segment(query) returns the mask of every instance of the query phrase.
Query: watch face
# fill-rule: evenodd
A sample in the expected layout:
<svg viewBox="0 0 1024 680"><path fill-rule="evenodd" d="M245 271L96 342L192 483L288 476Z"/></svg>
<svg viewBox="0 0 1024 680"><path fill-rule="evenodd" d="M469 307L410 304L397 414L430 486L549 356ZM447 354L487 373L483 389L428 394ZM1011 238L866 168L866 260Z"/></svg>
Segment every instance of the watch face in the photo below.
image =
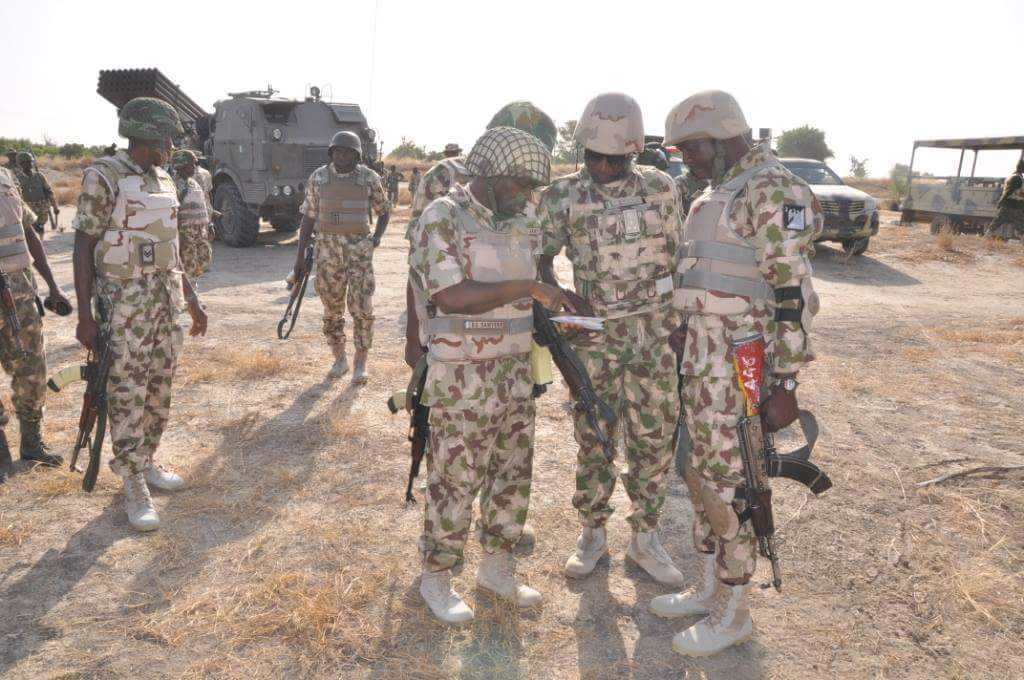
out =
<svg viewBox="0 0 1024 680"><path fill-rule="evenodd" d="M798 384L796 380L792 378L787 378L783 383L783 387L788 391L794 391Z"/></svg>

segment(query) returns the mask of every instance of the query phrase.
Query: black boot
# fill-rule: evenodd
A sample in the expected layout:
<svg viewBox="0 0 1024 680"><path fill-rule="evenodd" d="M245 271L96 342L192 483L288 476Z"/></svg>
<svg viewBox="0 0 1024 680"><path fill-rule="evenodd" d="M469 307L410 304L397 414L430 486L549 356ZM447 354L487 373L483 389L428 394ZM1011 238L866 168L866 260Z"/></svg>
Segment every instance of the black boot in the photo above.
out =
<svg viewBox="0 0 1024 680"><path fill-rule="evenodd" d="M63 463L63 458L59 455L50 453L47 446L42 439L40 428L41 420L19 416L21 434L20 455L21 460L33 461L44 465L56 467Z"/></svg>
<svg viewBox="0 0 1024 680"><path fill-rule="evenodd" d="M4 483L11 471L13 463L5 433L0 429L0 484Z"/></svg>

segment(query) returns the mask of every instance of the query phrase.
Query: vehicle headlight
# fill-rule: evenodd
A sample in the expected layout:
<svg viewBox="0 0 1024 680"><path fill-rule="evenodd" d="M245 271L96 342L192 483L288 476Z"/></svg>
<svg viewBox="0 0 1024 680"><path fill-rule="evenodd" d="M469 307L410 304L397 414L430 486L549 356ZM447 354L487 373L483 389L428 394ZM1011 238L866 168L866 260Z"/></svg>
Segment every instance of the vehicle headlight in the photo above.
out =
<svg viewBox="0 0 1024 680"><path fill-rule="evenodd" d="M285 196L290 196L293 194L293 190L291 186L289 185L285 185L283 189L283 192Z"/></svg>
<svg viewBox="0 0 1024 680"><path fill-rule="evenodd" d="M271 134L272 138L276 141L280 141L283 137L283 131L279 128L274 128Z"/></svg>
<svg viewBox="0 0 1024 680"><path fill-rule="evenodd" d="M276 197L280 195L280 187L276 186L272 186L271 192L272 196Z"/></svg>

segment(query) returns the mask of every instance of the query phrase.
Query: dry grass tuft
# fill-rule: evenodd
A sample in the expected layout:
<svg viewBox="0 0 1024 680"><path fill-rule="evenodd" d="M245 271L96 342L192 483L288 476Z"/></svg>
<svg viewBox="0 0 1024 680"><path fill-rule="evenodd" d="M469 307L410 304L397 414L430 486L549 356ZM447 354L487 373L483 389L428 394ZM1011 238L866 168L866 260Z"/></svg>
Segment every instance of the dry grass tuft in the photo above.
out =
<svg viewBox="0 0 1024 680"><path fill-rule="evenodd" d="M186 356L182 362L183 376L188 384L213 381L248 380L260 380L277 376L294 367L296 362L288 355L272 354L270 350L244 345L221 345L209 351Z"/></svg>
<svg viewBox="0 0 1024 680"><path fill-rule="evenodd" d="M24 541L31 535L31 532L9 513L0 513L0 547L15 548L21 546Z"/></svg>

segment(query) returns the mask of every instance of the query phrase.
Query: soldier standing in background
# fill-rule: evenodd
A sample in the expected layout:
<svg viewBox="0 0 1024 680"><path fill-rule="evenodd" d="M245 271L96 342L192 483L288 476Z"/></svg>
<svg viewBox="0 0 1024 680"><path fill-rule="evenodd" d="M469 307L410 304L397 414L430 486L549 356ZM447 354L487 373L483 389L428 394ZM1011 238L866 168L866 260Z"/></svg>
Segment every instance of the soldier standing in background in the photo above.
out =
<svg viewBox="0 0 1024 680"><path fill-rule="evenodd" d="M1003 190L997 205L997 213L986 229L986 235L1003 240L1014 238L1024 238L1024 159L1018 161L1015 172L1005 180Z"/></svg>
<svg viewBox="0 0 1024 680"><path fill-rule="evenodd" d="M63 461L61 456L50 453L42 438L41 427L45 400L46 366L41 318L36 303L36 289L27 269L31 261L48 286L50 299L59 304L70 305L53 278L42 243L32 228L37 217L24 202L14 175L7 168L0 168L0 244L0 270L10 289L21 328L18 338L25 352L20 352L5 314L0 316L0 363L11 378L13 405L20 424L20 459L58 467ZM11 454L3 429L11 419L0 401L0 482L4 481L11 462Z"/></svg>
<svg viewBox="0 0 1024 680"><path fill-rule="evenodd" d="M417 190L421 177L420 171L418 167L414 167L411 177L409 181L410 203Z"/></svg>
<svg viewBox="0 0 1024 680"><path fill-rule="evenodd" d="M110 468L124 480L125 506L130 524L139 531L152 531L160 525L147 485L170 491L184 487L184 479L153 461L170 413L172 382L183 338L178 316L187 300L193 336L206 334L207 317L187 277L181 277L178 253L177 198L173 181L162 168L169 160L172 138L183 131L175 109L159 99L140 97L125 103L119 114L119 134L129 139L128 149L98 160L84 172L78 205L73 260L79 319L75 337L89 350L95 350L99 326L93 314L93 297L101 311L100 321L109 329L112 360L108 384L109 427L114 458Z"/></svg>
<svg viewBox="0 0 1024 680"><path fill-rule="evenodd" d="M627 519L633 533L626 555L661 584L680 585L684 579L661 544L656 530L666 495L666 472L673 458L672 440L678 416L676 359L665 341L682 319L673 307L673 275L681 228L675 185L669 176L653 167L634 165L633 155L644 151L643 123L639 105L628 95L607 92L588 102L574 134L585 150L583 170L556 180L542 192L538 212L544 238L539 268L542 280L558 286L552 259L564 249L573 266L576 294L565 292L575 313L604 317L604 331L599 335L580 334L572 341L599 394L618 415L616 429L623 430L627 470L622 478L632 506ZM581 411L575 412L575 436L579 446L574 504L583 528L575 549L565 564L565 574L576 579L588 575L608 552L605 525L613 510L610 501L618 474L614 461L609 461ZM615 429L608 436L617 443Z"/></svg>
<svg viewBox="0 0 1024 680"><path fill-rule="evenodd" d="M399 183L403 178L402 174L398 171L396 166L393 164L387 174L386 180L387 184L387 197L389 202L393 205L397 206L398 202Z"/></svg>
<svg viewBox="0 0 1024 680"><path fill-rule="evenodd" d="M20 167L20 173L17 178L21 185L22 195L26 203L36 216L34 227L35 231L41 235L48 219L50 207L53 207L55 215L59 215L59 210L52 190L47 180L35 165L35 156L30 152L23 151L18 153L17 159ZM51 226L57 230L57 223Z"/></svg>
<svg viewBox="0 0 1024 680"><path fill-rule="evenodd" d="M796 377L799 369L814 358L808 333L819 303L811 282L810 254L822 227L822 210L807 184L784 168L767 146L750 147L746 119L734 98L723 91L703 91L683 101L670 112L666 122L666 143L676 145L694 176L712 184L695 202L685 224L675 305L687 315L687 323L675 331L669 341L682 358L683 402L693 449L683 473L694 509L693 538L702 563L699 583L683 593L658 597L651 602L652 612L665 617L709 615L673 638L674 650L693 657L716 653L751 636L752 625L746 595L755 566L756 538L749 521L739 521L743 503L735 491L744 481L737 427L746 405L733 367L733 343L762 335L767 345L764 361L770 395L762 408L768 433L786 426L797 418Z"/></svg>
<svg viewBox="0 0 1024 680"><path fill-rule="evenodd" d="M183 270L195 289L198 279L211 267L213 254L209 236L209 215L203 189L194 177L197 166L197 156L190 150L182 149L174 152L171 159L171 175L174 180L177 196L180 206L178 210L178 234L180 255Z"/></svg>
<svg viewBox="0 0 1024 680"><path fill-rule="evenodd" d="M428 206L413 227L409 264L425 287L426 301L435 311L423 323L429 355L422 403L430 407L430 452L424 526L419 545L424 563L419 592L437 618L450 624L472 620L473 612L451 586L452 573L461 571L475 496L480 493L478 536L485 555L477 572L477 584L523 609L540 603L541 593L516 582L514 550L527 515L532 475L534 420L530 355L532 332L532 297L555 311L561 307L561 291L536 280L535 240L522 220L508 219L521 213L533 189L549 182L551 154L533 136L512 128L500 127L488 131L476 142L465 163L469 184L460 184Z"/></svg>
<svg viewBox="0 0 1024 680"><path fill-rule="evenodd" d="M16 177L19 172L17 168L17 150L13 148L8 148L5 155L7 156L7 164L6 168Z"/></svg>
<svg viewBox="0 0 1024 680"><path fill-rule="evenodd" d="M299 210L303 213L293 279L299 282L304 272L304 254L312 232L316 230L316 291L324 306L323 330L335 360L331 373L339 377L348 371L344 334L346 301L353 320L353 336L355 348L353 383L362 385L368 378L366 364L373 337L373 295L375 288L373 265L373 251L379 244L389 220L389 207L378 174L360 163L362 156L361 141L355 133L340 130L332 138L328 153L330 162L314 171L307 180L305 199ZM378 217L375 231L370 235L369 217L371 208Z"/></svg>

